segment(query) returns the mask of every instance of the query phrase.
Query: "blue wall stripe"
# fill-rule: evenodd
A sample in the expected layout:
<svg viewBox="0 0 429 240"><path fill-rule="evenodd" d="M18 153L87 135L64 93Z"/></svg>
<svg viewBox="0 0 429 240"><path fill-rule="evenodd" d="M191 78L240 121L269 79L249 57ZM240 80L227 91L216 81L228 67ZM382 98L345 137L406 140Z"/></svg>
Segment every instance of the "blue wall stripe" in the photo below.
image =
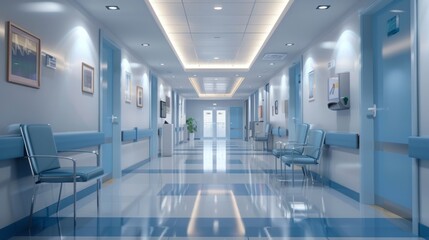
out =
<svg viewBox="0 0 429 240"><path fill-rule="evenodd" d="M322 178L318 173L311 171L316 181L322 182L322 183L339 192L349 197L358 202L360 202L360 195L359 193L340 184L330 179L324 177Z"/></svg>
<svg viewBox="0 0 429 240"><path fill-rule="evenodd" d="M57 148L60 151L83 148L88 147L96 146L104 143L104 139L105 139L104 133L100 132L69 132L65 133L54 133L54 137L56 142Z"/></svg>
<svg viewBox="0 0 429 240"><path fill-rule="evenodd" d="M10 136L6 137L0 137L0 160L10 159L23 157L24 155L24 147L23 143L22 138L21 136Z"/></svg>
<svg viewBox="0 0 429 240"><path fill-rule="evenodd" d="M409 142L409 156L415 158L423 160L429 160L429 137L409 137L408 144Z"/></svg>
<svg viewBox="0 0 429 240"><path fill-rule="evenodd" d="M133 165L122 170L122 175L124 176L128 174L141 167L150 162L150 158L148 158L146 159L141 161Z"/></svg>
<svg viewBox="0 0 429 240"><path fill-rule="evenodd" d="M326 135L325 140L325 144L328 145L342 147L348 148L359 149L359 134L355 133L349 133L331 132L327 132Z"/></svg>
<svg viewBox="0 0 429 240"><path fill-rule="evenodd" d="M134 128L130 130L122 130L121 134L122 142L138 141L137 140L137 128Z"/></svg>
<svg viewBox="0 0 429 240"><path fill-rule="evenodd" d="M420 223L419 224L419 236L425 238L425 239L429 239L429 227L424 225Z"/></svg>
<svg viewBox="0 0 429 240"><path fill-rule="evenodd" d="M99 145L104 143L104 133L100 132L67 132L65 133L54 133L54 137L56 142L57 148L60 151L90 147ZM0 138L0 160L3 160L24 157L24 147L22 139L20 136L4 136Z"/></svg>
<svg viewBox="0 0 429 240"><path fill-rule="evenodd" d="M137 132L137 140L140 140L152 137L154 133L152 129L138 129Z"/></svg>

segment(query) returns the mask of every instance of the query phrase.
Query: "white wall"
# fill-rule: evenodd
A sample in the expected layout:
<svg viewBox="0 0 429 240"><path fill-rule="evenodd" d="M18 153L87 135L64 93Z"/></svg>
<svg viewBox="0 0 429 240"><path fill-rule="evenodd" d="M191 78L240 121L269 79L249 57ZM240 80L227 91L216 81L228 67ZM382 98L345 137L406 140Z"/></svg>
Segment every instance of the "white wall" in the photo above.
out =
<svg viewBox="0 0 429 240"><path fill-rule="evenodd" d="M269 105L269 121L272 125L273 128L279 127L289 129L288 118L288 110L287 105L288 107L289 93L289 80L288 69L283 69L270 80L270 84ZM279 138L278 136L274 136L274 142L281 141L287 141L287 136ZM279 113L275 114L275 101L278 101L278 112Z"/></svg>
<svg viewBox="0 0 429 240"><path fill-rule="evenodd" d="M121 130L129 130L136 127L139 129L148 129L150 126L150 93L149 70L146 66L142 64L127 51L123 50L122 54L121 95ZM121 169L124 169L148 158L149 158L149 140L121 144ZM131 97L131 101L127 102L125 97L126 89L126 75L128 72L131 76L131 89L130 93ZM137 86L142 87L143 89L143 108L137 107Z"/></svg>
<svg viewBox="0 0 429 240"><path fill-rule="evenodd" d="M429 10L429 1L425 0L418 0L418 15L419 37L418 39L419 45L418 59L419 63L418 77L419 93L419 135L429 137L429 103L426 97L429 90L429 81L427 80L429 75L429 67L425 67L429 65L429 31L426 26L429 24L429 15L427 14ZM429 226L429 207L427 203L429 200L429 190L426 183L429 182L429 159L420 160L420 165L419 172L420 176L419 180L420 184L419 190L420 194L420 218L422 224Z"/></svg>

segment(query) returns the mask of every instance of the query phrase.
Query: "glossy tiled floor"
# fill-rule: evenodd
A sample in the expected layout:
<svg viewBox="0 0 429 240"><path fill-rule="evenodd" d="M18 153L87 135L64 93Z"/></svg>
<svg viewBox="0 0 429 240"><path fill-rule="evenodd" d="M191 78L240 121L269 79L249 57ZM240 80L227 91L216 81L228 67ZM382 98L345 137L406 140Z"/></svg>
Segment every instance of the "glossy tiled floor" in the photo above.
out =
<svg viewBox="0 0 429 240"><path fill-rule="evenodd" d="M415 239L410 231L409 223L393 215L370 206L362 205L350 198L334 190L317 183L303 184L298 180L293 187L290 181L280 182L274 171L274 159L271 154L253 150L245 141L197 141L177 146L172 157L165 157L153 160L139 168L126 172L122 179L105 183L102 188L100 213L96 211L95 194L86 197L78 202L77 224L74 228L71 207L62 210L57 219L56 215L48 218L35 218L30 238L27 232L21 234L14 239L188 239L355 239L390 239L394 238ZM297 179L302 178L302 173L296 169Z"/></svg>

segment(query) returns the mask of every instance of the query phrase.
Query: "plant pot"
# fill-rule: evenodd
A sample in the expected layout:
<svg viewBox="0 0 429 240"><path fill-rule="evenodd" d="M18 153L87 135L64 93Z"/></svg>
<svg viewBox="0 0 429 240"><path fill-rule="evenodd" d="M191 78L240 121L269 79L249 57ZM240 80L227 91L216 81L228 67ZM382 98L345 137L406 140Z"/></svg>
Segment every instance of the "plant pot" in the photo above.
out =
<svg viewBox="0 0 429 240"><path fill-rule="evenodd" d="M195 137L195 133L189 133L189 139L190 141L194 141Z"/></svg>

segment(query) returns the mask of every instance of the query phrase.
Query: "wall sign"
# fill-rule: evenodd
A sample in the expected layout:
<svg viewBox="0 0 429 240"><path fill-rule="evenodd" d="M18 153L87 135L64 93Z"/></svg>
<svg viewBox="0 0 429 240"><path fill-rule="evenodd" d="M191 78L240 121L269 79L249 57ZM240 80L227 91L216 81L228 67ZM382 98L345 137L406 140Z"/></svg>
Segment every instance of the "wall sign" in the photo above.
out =
<svg viewBox="0 0 429 240"><path fill-rule="evenodd" d="M394 35L399 32L400 29L399 24L399 15L397 15L391 18L387 21L387 36L389 37Z"/></svg>

